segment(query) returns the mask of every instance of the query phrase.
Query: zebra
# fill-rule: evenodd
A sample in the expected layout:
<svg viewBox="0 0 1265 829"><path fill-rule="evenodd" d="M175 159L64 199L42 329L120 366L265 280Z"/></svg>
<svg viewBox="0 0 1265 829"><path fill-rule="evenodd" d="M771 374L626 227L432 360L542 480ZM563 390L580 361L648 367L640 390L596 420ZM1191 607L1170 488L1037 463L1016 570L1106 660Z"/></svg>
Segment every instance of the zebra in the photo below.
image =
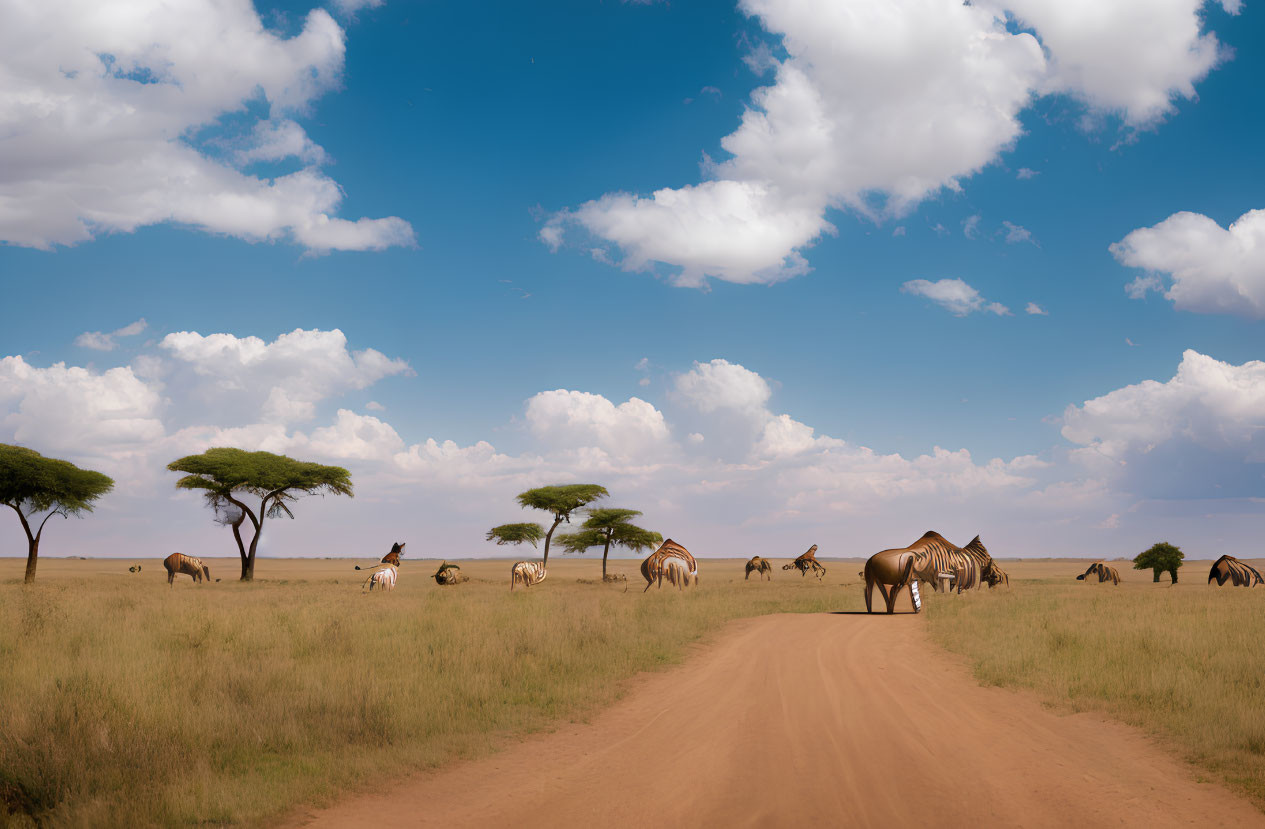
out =
<svg viewBox="0 0 1265 829"><path fill-rule="evenodd" d="M990 588L1000 583L1008 584L1008 575L997 565L977 535L966 547L960 548L948 541L936 531L928 531L917 541L905 549L915 554L915 576L919 579L930 583L935 590L940 590L940 573L954 573L957 592L977 587L986 582ZM968 568L963 562L969 558L974 564Z"/></svg>
<svg viewBox="0 0 1265 829"><path fill-rule="evenodd" d="M1112 581L1114 585L1118 585L1120 581L1118 571L1113 567L1108 566L1103 562L1099 561L1094 563L1082 574L1076 577L1077 580L1083 580L1088 581L1088 577L1092 574L1097 576L1098 582Z"/></svg>
<svg viewBox="0 0 1265 829"><path fill-rule="evenodd" d="M529 587L545 580L547 573L543 562L535 562L521 561L513 564L511 572L511 580L510 591L514 589L515 584L521 582L524 587Z"/></svg>
<svg viewBox="0 0 1265 829"><path fill-rule="evenodd" d="M1265 578L1253 567L1229 555L1224 555L1215 562L1210 570L1208 581L1209 585L1215 580L1219 586L1223 586L1228 580L1233 586L1246 586L1250 587L1260 584L1265 584Z"/></svg>
<svg viewBox="0 0 1265 829"><path fill-rule="evenodd" d="M440 585L455 585L469 580L469 577L462 573L459 566L455 564L450 564L445 560L433 576L434 580Z"/></svg>
<svg viewBox="0 0 1265 829"><path fill-rule="evenodd" d="M397 542L393 544L391 551L382 558L378 566L390 564L396 567L401 566L401 557L404 553L406 544L402 542ZM356 564L355 569L360 570L365 569Z"/></svg>
<svg viewBox="0 0 1265 829"><path fill-rule="evenodd" d="M671 559L683 561L688 579L687 584L698 585L698 567L696 559L682 546L670 539L666 539L658 549L644 560L641 565L641 573L648 583L642 593L647 591L657 580L660 587L666 572L666 564Z"/></svg>
<svg viewBox="0 0 1265 829"><path fill-rule="evenodd" d="M794 568L800 570L802 576L806 576L811 570L820 581L826 573L826 568L815 560L815 556L818 546L814 543L806 552L802 554L789 564L783 566L782 570L788 570Z"/></svg>
<svg viewBox="0 0 1265 829"><path fill-rule="evenodd" d="M755 556L748 561L745 566L745 575L744 580L748 579L752 571L757 572L758 578L762 575L771 581L772 565L768 560L764 559L759 556Z"/></svg>
<svg viewBox="0 0 1265 829"><path fill-rule="evenodd" d="M371 592L376 588L385 591L391 591L395 588L398 574L398 567L393 564L386 564L369 575L362 586L362 594L366 589Z"/></svg>
<svg viewBox="0 0 1265 829"><path fill-rule="evenodd" d="M663 575L670 584L681 589L692 584L693 574L688 570L685 561L679 558L672 557L665 560L663 568Z"/></svg>
<svg viewBox="0 0 1265 829"><path fill-rule="evenodd" d="M208 583L211 579L209 568L198 558L185 555L181 553L173 553L166 558L163 563L168 575L168 584L174 587L174 578L177 573L189 574L195 582L201 582L204 578Z"/></svg>

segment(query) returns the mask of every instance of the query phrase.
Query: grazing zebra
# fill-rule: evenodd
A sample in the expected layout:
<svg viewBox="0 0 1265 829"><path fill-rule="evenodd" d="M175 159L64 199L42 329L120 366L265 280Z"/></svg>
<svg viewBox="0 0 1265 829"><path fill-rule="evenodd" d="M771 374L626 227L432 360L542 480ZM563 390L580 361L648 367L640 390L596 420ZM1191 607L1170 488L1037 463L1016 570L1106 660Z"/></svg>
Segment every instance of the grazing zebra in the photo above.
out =
<svg viewBox="0 0 1265 829"><path fill-rule="evenodd" d="M438 585L454 585L468 581L469 577L461 572L459 566L454 564L450 564L445 560L433 576Z"/></svg>
<svg viewBox="0 0 1265 829"><path fill-rule="evenodd" d="M688 579L687 584L698 585L698 567L696 559L682 546L670 539L666 539L660 548L650 555L641 563L641 570L643 577L648 581L643 593L647 591L657 580L660 587L666 572L666 565L669 560L678 560L684 563Z"/></svg>
<svg viewBox="0 0 1265 829"><path fill-rule="evenodd" d="M914 599L914 586L917 580L914 571L916 555L907 548L883 550L867 559L863 572L865 579L864 593L867 613L873 612L872 603L873 588L877 585L886 605L887 614L893 614L896 599L901 589L908 588L911 602L918 613L920 609L919 605Z"/></svg>
<svg viewBox="0 0 1265 829"><path fill-rule="evenodd" d="M396 585L398 568L395 564L388 564L370 574L362 586L362 594L366 589L371 592L376 588L385 591L392 591Z"/></svg>
<svg viewBox="0 0 1265 829"><path fill-rule="evenodd" d="M916 558L914 573L918 579L930 583L935 590L940 590L939 573L954 573L957 592L977 587L984 583L989 584L990 588L1000 583L1008 584L1008 575L998 567L977 535L965 548L959 548L934 531L928 531L918 541L904 549L913 553ZM973 562L972 567L964 565L967 558Z"/></svg>
<svg viewBox="0 0 1265 829"><path fill-rule="evenodd" d="M385 565L401 566L401 557L404 553L405 547L405 543L397 542L393 544L391 551L382 558L378 566ZM355 569L360 570L365 569L356 564Z"/></svg>
<svg viewBox="0 0 1265 829"><path fill-rule="evenodd" d="M1112 581L1114 585L1118 585L1120 581L1118 571L1113 567L1108 566L1103 562L1099 561L1094 563L1082 574L1076 577L1079 580L1084 580L1088 581L1088 577L1092 574L1097 576L1098 582Z"/></svg>
<svg viewBox="0 0 1265 829"><path fill-rule="evenodd" d="M772 566L771 562L756 555L748 561L745 566L745 575L744 580L748 579L752 571L757 572L758 576L762 575L771 581Z"/></svg>
<svg viewBox="0 0 1265 829"><path fill-rule="evenodd" d="M826 572L826 568L815 560L815 554L818 547L815 543L806 552L802 554L789 564L783 566L784 571L794 568L801 571L802 576L806 576L810 571L814 573L819 580L823 578Z"/></svg>
<svg viewBox="0 0 1265 829"><path fill-rule="evenodd" d="M1233 586L1245 586L1250 587L1260 584L1265 584L1265 578L1253 567L1229 555L1224 555L1213 564L1209 574L1208 583L1217 582L1218 586L1222 586L1229 580Z"/></svg>
<svg viewBox="0 0 1265 829"><path fill-rule="evenodd" d="M519 561L512 566L510 591L514 589L515 584L521 582L525 588L544 581L547 575L543 562L537 562Z"/></svg>
<svg viewBox="0 0 1265 829"><path fill-rule="evenodd" d="M189 574L195 582L200 582L204 579L209 582L211 578L209 568L198 558L178 553L173 553L164 560L163 564L168 574L168 584L174 586L174 578L177 573Z"/></svg>
<svg viewBox="0 0 1265 829"><path fill-rule="evenodd" d="M128 568L129 572L134 573L140 573L142 569L142 566L138 564L138 565L131 566Z"/></svg>

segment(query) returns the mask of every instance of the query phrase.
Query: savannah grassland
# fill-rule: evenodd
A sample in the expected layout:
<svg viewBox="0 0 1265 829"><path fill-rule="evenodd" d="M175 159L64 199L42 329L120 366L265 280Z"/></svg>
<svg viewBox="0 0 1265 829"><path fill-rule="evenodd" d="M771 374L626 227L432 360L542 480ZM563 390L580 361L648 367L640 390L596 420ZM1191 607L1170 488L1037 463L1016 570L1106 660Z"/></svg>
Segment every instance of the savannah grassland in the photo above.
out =
<svg viewBox="0 0 1265 829"><path fill-rule="evenodd" d="M652 590L644 595L636 561L612 561L612 571L629 575L629 589L577 581L600 579L600 560L554 557L544 584L508 592L510 562L461 562L472 582L441 589L429 578L440 562L405 559L394 593L364 595L351 560L259 560L254 583L239 583L236 560L205 559L222 582L196 586L183 575L170 590L159 560L144 561L140 575L126 571L136 560L41 560L37 582L21 586L22 560L0 558L0 825L105 826L261 824L302 803L327 803L344 791L492 751L500 742L589 714L616 698L633 675L677 662L699 641L733 618L776 612L813 612L862 607L853 564L835 563L825 585L778 570L772 582L742 581L742 562L704 560L698 591Z"/></svg>
<svg viewBox="0 0 1265 829"><path fill-rule="evenodd" d="M581 721L619 696L635 674L676 663L730 619L767 613L862 609L858 561L829 561L824 584L776 569L772 582L743 581L741 561L703 559L698 590L642 592L636 561L612 561L612 571L629 575L629 590L597 584L599 560L553 557L547 582L508 592L509 561L461 562L473 582L441 589L429 577L439 562L406 559L395 593L363 595L351 560L259 560L256 583L239 584L235 560L207 560L220 583L196 586L182 576L171 590L158 560L146 560L139 576L126 572L132 560L42 560L36 585L20 585L22 560L0 558L0 825L100 826L265 824L303 804L327 804L342 793L492 751L500 744L564 721ZM1119 588L1073 581L1084 561L1007 561L1011 588L928 598L925 620L933 640L965 656L982 682L1031 689L1057 708L1101 711L1157 734L1168 748L1265 806L1265 589L1206 588L1207 562L1187 562L1177 589L1118 563L1126 582Z"/></svg>
<svg viewBox="0 0 1265 829"><path fill-rule="evenodd" d="M1032 690L1056 710L1100 712L1149 732L1171 752L1203 770L1200 779L1217 781L1245 795L1265 811L1265 588L1247 589L1206 585L1210 561L1187 561L1179 571L1179 585L1172 586L1166 573L1156 585L1150 571L1132 571L1130 561L1109 562L1121 572L1121 585L1076 582L1073 577L1088 564L1053 562L1004 562L1012 576L1010 590L962 597L932 596L927 604L926 623L934 642L966 657L982 684ZM1261 570L1260 561L1244 559Z"/></svg>

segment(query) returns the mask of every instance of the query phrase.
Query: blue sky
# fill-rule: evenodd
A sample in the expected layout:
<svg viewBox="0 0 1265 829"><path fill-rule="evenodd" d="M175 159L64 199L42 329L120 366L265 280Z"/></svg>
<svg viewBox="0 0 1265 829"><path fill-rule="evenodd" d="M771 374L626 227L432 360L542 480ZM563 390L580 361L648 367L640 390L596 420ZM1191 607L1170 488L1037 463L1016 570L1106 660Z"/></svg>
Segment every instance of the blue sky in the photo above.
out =
<svg viewBox="0 0 1265 829"><path fill-rule="evenodd" d="M0 38L0 139L0 273L5 293L0 320L0 438L107 471L120 485L92 519L54 529L48 554L231 552L195 500L171 491L167 460L225 442L348 465L358 485L354 503L314 505L268 537L269 554L344 553L408 538L426 555L488 554L486 527L521 517L509 499L522 487L571 479L606 482L616 503L645 510L647 523L704 554L860 553L906 543L933 526L961 544L979 532L997 555L1129 555L1163 537L1207 555L1240 552L1255 537L1265 491L1265 367L1260 366L1265 293L1262 135L1265 19L1252 2L1121 2L1098 27L1072 3L844 2L450 4L378 3L190 5L180 17L139 1L91 10L67 0L16 20ZM18 528L4 522L0 539L20 553ZM139 329L104 341L84 334Z"/></svg>

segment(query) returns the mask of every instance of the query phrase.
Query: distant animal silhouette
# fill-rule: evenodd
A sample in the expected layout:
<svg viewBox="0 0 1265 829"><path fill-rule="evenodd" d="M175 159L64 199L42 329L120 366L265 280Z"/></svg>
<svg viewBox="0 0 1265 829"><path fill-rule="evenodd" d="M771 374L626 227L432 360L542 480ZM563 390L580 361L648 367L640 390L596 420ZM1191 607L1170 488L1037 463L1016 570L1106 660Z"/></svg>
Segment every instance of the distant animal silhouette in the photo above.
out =
<svg viewBox="0 0 1265 829"><path fill-rule="evenodd" d="M391 564L397 567L401 566L401 557L404 553L405 547L405 543L398 542L393 544L391 551L382 558L379 565ZM360 570L365 569L356 564L355 569Z"/></svg>
<svg viewBox="0 0 1265 829"><path fill-rule="evenodd" d="M164 560L163 565L167 571L169 585L174 586L174 578L176 574L181 573L189 575L193 578L194 582L200 582L204 579L209 582L211 578L209 568L198 558L178 553L173 553Z"/></svg>
<svg viewBox="0 0 1265 829"><path fill-rule="evenodd" d="M445 560L433 576L438 585L454 585L468 581L469 577L460 571L460 567L454 564L450 564Z"/></svg>
<svg viewBox="0 0 1265 829"><path fill-rule="evenodd" d="M746 563L744 580L749 579L751 572L757 572L758 577L762 575L767 579L771 581L772 566L771 562L758 556L754 556Z"/></svg>
<svg viewBox="0 0 1265 829"><path fill-rule="evenodd" d="M1229 580L1233 586L1245 586L1250 587L1260 584L1265 584L1265 579L1254 567L1228 555L1224 555L1213 564L1209 574L1208 583L1217 582L1218 586L1222 586Z"/></svg>
<svg viewBox="0 0 1265 829"><path fill-rule="evenodd" d="M131 566L128 568L129 572L134 573L140 573L142 569L142 566L138 564L138 565Z"/></svg>
<svg viewBox="0 0 1265 829"><path fill-rule="evenodd" d="M647 583L644 593L657 581L660 588L666 574L665 567L667 562L672 559L681 560L685 565L685 570L688 577L687 584L698 585L698 565L696 560L687 549L668 538L658 549L644 560L641 565L641 572Z"/></svg>
<svg viewBox="0 0 1265 829"><path fill-rule="evenodd" d="M818 547L815 543L806 552L802 554L789 564L783 566L782 570L797 569L800 571L802 576L806 576L809 572L813 572L819 580L823 578L826 573L826 568L815 560L815 554Z"/></svg>
<svg viewBox="0 0 1265 829"><path fill-rule="evenodd" d="M1076 577L1079 580L1089 581L1088 577L1092 575L1096 576L1098 583L1110 581L1115 585L1119 585L1120 579L1117 569L1109 566L1100 561L1094 563L1082 574Z"/></svg>
<svg viewBox="0 0 1265 829"><path fill-rule="evenodd" d="M513 564L511 572L511 580L510 591L514 589L515 584L521 583L525 587L530 587L545 580L547 573L543 562L520 561Z"/></svg>
<svg viewBox="0 0 1265 829"><path fill-rule="evenodd" d="M398 566L393 564L385 564L379 569L370 574L362 586L362 593L367 589L370 593L375 589L389 592L395 588L398 574Z"/></svg>

